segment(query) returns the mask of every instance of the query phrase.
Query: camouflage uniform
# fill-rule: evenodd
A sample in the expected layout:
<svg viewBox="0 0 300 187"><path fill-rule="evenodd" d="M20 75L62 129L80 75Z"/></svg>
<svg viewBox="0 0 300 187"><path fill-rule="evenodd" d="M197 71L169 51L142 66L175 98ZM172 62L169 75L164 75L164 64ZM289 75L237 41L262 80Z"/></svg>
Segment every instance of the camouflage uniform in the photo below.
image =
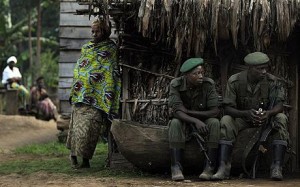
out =
<svg viewBox="0 0 300 187"><path fill-rule="evenodd" d="M225 93L224 104L226 106L230 106L238 109L239 110L243 110L258 109L260 101L264 103L264 108L268 109L271 101L275 100L274 106L279 103L284 101L284 93L283 88L278 85L278 81L272 74L267 74L266 78L258 83L254 89L247 83L247 70L233 75L229 78ZM221 120L221 140L232 141L234 142L237 136L239 131L248 128L255 127L252 122L242 118L234 118L228 115L224 115ZM273 128L277 130L271 135L274 140L282 140L287 141L289 137L289 134L287 130L287 116L282 113L278 113L274 118Z"/></svg>
<svg viewBox="0 0 300 187"><path fill-rule="evenodd" d="M257 110L260 108L263 110L272 110L276 105L281 104L284 100L284 92L282 87L278 85L279 81L272 75L267 73L267 64L270 60L268 56L261 52L255 52L249 54L244 58L245 64L249 66L249 69L231 76L228 81L224 99L224 106L235 108L236 110L241 111ZM244 129L254 127L258 128L258 124L253 124L253 121L249 120L250 116L247 118L237 118L227 115L222 117L221 122L221 129L219 163L219 167L217 173L212 176L212 180L221 180L230 178L231 162L231 156L233 145L239 132ZM289 135L287 129L287 119L286 115L282 113L277 113L272 120L272 128L274 129L272 132L273 137L272 150L273 148L272 163L270 169L270 177L274 180L282 180L282 165ZM250 75L258 77L251 77L258 81L258 83L254 85L248 84L248 73L254 73ZM245 149L244 153L247 153L249 145L245 145ZM249 141L248 144L252 143L257 140ZM234 109L232 113L237 113Z"/></svg>
<svg viewBox="0 0 300 187"><path fill-rule="evenodd" d="M173 79L170 84L170 89L168 102L170 108L172 108L176 110L176 106L180 106L183 105L186 109L190 110L201 111L205 111L212 107L218 107L218 96L216 92L215 85L214 81L209 78L203 78L203 84L196 89L187 89L187 81L185 77L181 75L181 77ZM185 149L185 143L188 138L189 130L189 126L180 120L173 117L169 123L169 138L170 148L174 148ZM213 148L217 148L219 140L220 134L220 124L218 118L209 118L207 119L200 119L207 125L209 130L209 134L207 137L207 146Z"/></svg>

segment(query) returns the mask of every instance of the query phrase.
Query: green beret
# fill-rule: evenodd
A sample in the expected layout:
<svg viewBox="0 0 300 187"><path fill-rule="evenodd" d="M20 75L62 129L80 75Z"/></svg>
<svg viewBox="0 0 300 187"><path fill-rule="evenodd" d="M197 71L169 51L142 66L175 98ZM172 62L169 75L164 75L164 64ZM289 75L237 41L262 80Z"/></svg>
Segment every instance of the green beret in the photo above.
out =
<svg viewBox="0 0 300 187"><path fill-rule="evenodd" d="M265 63L269 62L269 57L265 54L261 52L253 52L255 53L251 53L247 55L244 59L245 63L248 65L258 65L267 64Z"/></svg>
<svg viewBox="0 0 300 187"><path fill-rule="evenodd" d="M201 58L191 58L187 60L182 64L182 65L180 69L180 72L184 73L190 71L196 67L204 63L203 59Z"/></svg>

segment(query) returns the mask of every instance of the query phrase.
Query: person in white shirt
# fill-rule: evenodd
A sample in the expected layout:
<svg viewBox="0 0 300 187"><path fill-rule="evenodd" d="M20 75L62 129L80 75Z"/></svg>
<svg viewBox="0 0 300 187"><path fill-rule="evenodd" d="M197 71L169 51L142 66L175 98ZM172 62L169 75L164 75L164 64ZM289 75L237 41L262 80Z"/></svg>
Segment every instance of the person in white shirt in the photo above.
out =
<svg viewBox="0 0 300 187"><path fill-rule="evenodd" d="M14 56L12 56L7 59L7 67L4 69L2 79L2 84L8 89L15 89L19 91L19 93L18 94L22 102L23 103L29 96L29 91L21 84L21 80L22 76L19 70L15 65L17 62L17 58Z"/></svg>

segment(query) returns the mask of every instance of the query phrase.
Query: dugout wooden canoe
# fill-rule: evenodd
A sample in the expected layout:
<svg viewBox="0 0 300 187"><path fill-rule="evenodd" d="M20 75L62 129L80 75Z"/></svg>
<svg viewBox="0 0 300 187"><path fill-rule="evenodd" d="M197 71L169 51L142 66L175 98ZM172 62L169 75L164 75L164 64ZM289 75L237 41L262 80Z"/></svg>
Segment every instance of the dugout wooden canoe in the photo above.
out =
<svg viewBox="0 0 300 187"><path fill-rule="evenodd" d="M168 138L168 126L148 125L144 125L136 122L121 120L114 120L111 127L111 131L118 147L118 149L125 158L135 166L143 170L153 172L168 172L170 167L170 158ZM192 140L186 143L186 149L183 156L183 162L182 164L185 170L186 171L190 171L201 170L203 166L203 162L204 156L201 152L200 149L195 140Z"/></svg>
<svg viewBox="0 0 300 187"><path fill-rule="evenodd" d="M145 171L152 172L161 172L159 173L169 172L170 168L170 158L168 138L168 126L151 125L147 125L136 122L124 120L114 120L111 127L111 131L118 147L118 149L125 158L135 166ZM250 151L247 147L251 141L255 141L253 138L258 129L255 128L250 128L240 132L233 150L232 157L232 173L239 174L244 171L250 171L255 155L255 146ZM201 172L204 164L204 154L201 152L196 140L192 139L186 143L186 148L184 152L182 165L183 165L185 172ZM269 166L270 159L262 160L263 162Z"/></svg>

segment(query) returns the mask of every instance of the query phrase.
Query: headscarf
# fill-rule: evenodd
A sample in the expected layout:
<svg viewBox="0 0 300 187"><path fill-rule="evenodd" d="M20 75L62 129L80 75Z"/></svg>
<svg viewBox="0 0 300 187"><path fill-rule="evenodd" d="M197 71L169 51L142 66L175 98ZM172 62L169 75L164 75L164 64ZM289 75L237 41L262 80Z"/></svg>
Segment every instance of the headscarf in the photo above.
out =
<svg viewBox="0 0 300 187"><path fill-rule="evenodd" d="M107 20L101 19L97 19L93 21L92 24L92 25L97 26L103 31L103 38L105 39L109 38L109 37L111 33L111 23Z"/></svg>

